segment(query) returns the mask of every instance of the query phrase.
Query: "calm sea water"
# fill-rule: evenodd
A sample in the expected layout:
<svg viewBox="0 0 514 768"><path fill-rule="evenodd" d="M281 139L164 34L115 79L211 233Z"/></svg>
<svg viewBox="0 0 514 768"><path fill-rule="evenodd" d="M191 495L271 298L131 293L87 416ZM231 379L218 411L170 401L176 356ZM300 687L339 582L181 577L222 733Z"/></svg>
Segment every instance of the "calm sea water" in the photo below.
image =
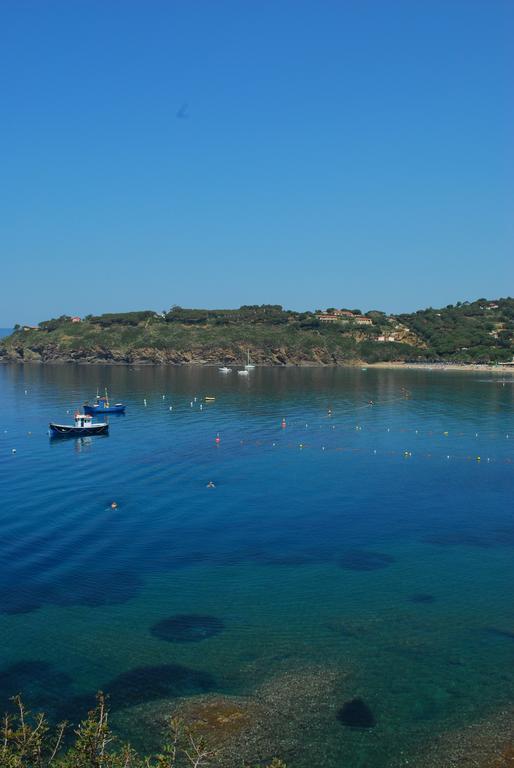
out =
<svg viewBox="0 0 514 768"><path fill-rule="evenodd" d="M155 746L157 736L135 717L141 706L155 707L164 698L227 695L258 697L266 690L270 701L289 698L291 732L285 756L291 766L394 766L437 733L489 715L514 698L514 650L513 381L481 374L347 369L257 369L247 378L221 375L216 369L1 365L0 370L0 618L1 642L0 693L3 701L20 690L34 707L44 707L55 717L84 710L96 689L110 690L120 733L147 748ZM99 385L127 403L127 416L110 418L111 435L88 440L51 440L47 433L48 421L70 419L76 406L94 395ZM376 725L367 729L349 727L336 718L340 706L358 696L370 708ZM158 623L169 618L170 640L159 634Z"/></svg>

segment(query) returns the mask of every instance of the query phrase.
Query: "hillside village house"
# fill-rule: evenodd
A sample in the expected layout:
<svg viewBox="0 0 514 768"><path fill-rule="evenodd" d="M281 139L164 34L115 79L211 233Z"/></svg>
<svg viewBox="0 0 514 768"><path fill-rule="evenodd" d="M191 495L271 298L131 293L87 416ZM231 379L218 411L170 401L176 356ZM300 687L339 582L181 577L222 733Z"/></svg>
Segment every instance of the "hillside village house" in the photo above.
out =
<svg viewBox="0 0 514 768"><path fill-rule="evenodd" d="M75 316L71 318L71 322L74 323L79 323L81 322L81 318L77 316Z"/></svg>
<svg viewBox="0 0 514 768"><path fill-rule="evenodd" d="M336 309L330 312L318 313L317 318L320 322L329 323L347 323L351 321L362 326L371 326L373 323L372 319L361 315L357 315L348 310L338 310Z"/></svg>
<svg viewBox="0 0 514 768"><path fill-rule="evenodd" d="M356 324L361 325L371 326L373 323L372 319L364 316L362 316L356 315L358 316L353 316L353 320Z"/></svg>

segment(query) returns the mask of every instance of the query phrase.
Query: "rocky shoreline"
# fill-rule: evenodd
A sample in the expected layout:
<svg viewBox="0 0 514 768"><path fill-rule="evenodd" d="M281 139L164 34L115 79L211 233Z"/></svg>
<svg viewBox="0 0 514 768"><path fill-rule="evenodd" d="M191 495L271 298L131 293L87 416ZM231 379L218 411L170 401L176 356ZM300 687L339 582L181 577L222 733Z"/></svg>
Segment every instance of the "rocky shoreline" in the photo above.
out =
<svg viewBox="0 0 514 768"><path fill-rule="evenodd" d="M161 349L150 347L126 350L109 349L101 346L91 349L81 349L65 350L55 345L33 346L29 347L20 345L0 348L0 363L68 364L136 366L223 366L241 366L244 358L243 350L236 351L232 348L202 348L186 350L172 349ZM255 349L251 352L253 362L260 367L350 367L363 366L372 369L443 371L483 371L499 374L514 374L514 366L487 364L465 364L446 361L428 362L389 361L369 362L359 359L350 359L322 347L310 349L310 354L280 347L267 350Z"/></svg>
<svg viewBox="0 0 514 768"><path fill-rule="evenodd" d="M80 349L66 350L52 345L27 347L22 345L0 348L0 362L33 363L53 363L62 364L69 363L92 364L133 365L153 365L242 366L244 359L244 349L236 351L232 348L220 348L204 347L187 350L169 348L161 349L150 347L126 350L109 349L102 347L91 349ZM355 362L322 347L311 349L309 354L281 347L267 349L255 349L251 351L252 362L260 366L326 366L360 364L360 360Z"/></svg>

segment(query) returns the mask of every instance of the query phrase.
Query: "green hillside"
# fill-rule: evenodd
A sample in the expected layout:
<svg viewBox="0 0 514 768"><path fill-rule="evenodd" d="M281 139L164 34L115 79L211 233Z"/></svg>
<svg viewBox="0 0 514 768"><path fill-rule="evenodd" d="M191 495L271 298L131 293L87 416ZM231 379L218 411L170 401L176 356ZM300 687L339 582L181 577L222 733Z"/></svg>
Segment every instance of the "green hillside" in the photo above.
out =
<svg viewBox="0 0 514 768"><path fill-rule="evenodd" d="M337 364L354 361L376 362L381 361L450 361L463 363L511 362L514 352L514 298L493 300L481 300L438 309L425 309L414 313L389 316L378 310L363 313L352 309L353 316L332 317L330 323L319 319L320 312L293 312L276 305L245 306L229 310L186 309L176 306L161 314L151 310L84 317L79 323L66 316L41 322L37 327L16 326L15 332L0 341L0 360L49 361L184 363L243 363L248 349L254 362L262 364Z"/></svg>

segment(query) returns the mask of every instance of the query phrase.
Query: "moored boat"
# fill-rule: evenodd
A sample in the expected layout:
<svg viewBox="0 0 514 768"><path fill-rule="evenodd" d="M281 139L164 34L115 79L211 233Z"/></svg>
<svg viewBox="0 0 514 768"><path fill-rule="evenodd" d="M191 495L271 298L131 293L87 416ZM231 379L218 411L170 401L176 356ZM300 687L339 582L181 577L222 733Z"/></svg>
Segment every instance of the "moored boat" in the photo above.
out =
<svg viewBox="0 0 514 768"><path fill-rule="evenodd" d="M219 371L225 374L230 373L232 369L226 366L224 366L219 368Z"/></svg>
<svg viewBox="0 0 514 768"><path fill-rule="evenodd" d="M247 362L245 365L245 369L248 370L252 370L256 367L255 366L254 364L250 362L250 351L248 348L247 355Z"/></svg>
<svg viewBox="0 0 514 768"><path fill-rule="evenodd" d="M50 422L49 426L50 434L53 436L66 437L64 436L78 437L107 434L109 430L109 424L105 422L101 423L94 423L91 415L86 414L76 413L74 419L74 425L65 425Z"/></svg>
<svg viewBox="0 0 514 768"><path fill-rule="evenodd" d="M97 391L95 402L91 404L87 401L84 404L84 410L86 414L94 415L101 413L125 413L126 406L121 403L110 403L108 396L107 390L106 388L104 396L100 396Z"/></svg>

